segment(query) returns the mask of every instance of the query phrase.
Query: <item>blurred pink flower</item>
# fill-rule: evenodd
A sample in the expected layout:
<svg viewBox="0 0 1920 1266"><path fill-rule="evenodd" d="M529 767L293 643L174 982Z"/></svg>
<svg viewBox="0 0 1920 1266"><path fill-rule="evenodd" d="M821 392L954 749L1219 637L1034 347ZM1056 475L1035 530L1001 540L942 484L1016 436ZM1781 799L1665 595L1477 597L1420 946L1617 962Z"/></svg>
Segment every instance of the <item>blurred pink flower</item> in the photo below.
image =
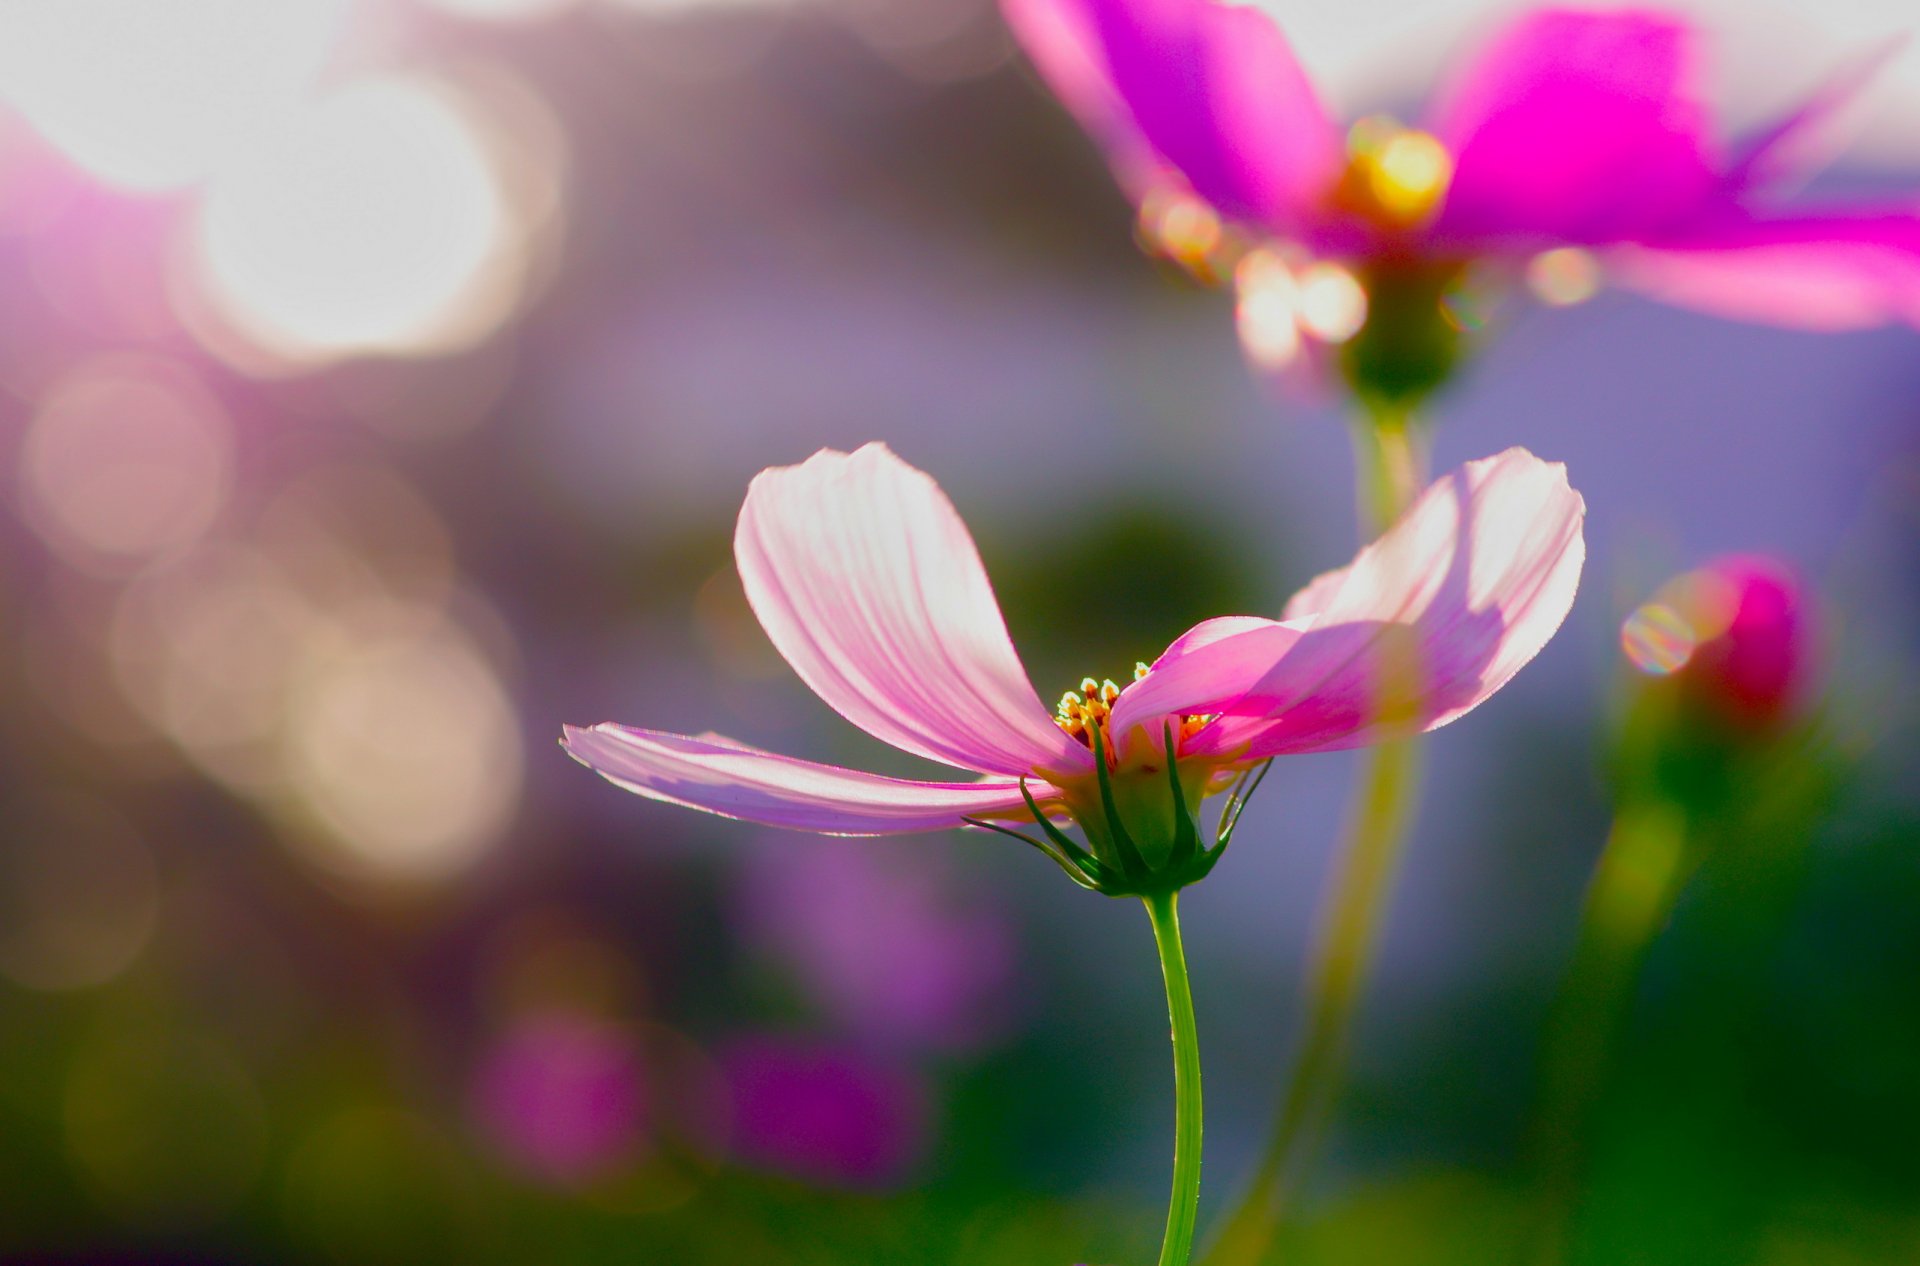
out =
<svg viewBox="0 0 1920 1266"><path fill-rule="evenodd" d="M1367 119L1343 140L1274 20L1255 7L1204 0L1002 0L1008 20L1049 84L1108 150L1122 183L1137 200L1171 183L1190 191L1231 223L1364 268L1418 269L1489 257L1526 257L1557 247L1595 248L1620 280L1668 301L1751 320L1826 329L1920 320L1920 197L1878 205L1797 206L1774 196L1784 183L1809 173L1820 131L1871 68L1859 67L1742 146L1723 144L1704 98L1700 31L1682 16L1651 9L1547 9L1520 15L1447 79L1421 131Z"/></svg>
<svg viewBox="0 0 1920 1266"><path fill-rule="evenodd" d="M937 484L876 443L849 454L823 450L799 466L765 470L753 481L737 524L735 555L749 602L775 646L816 693L856 726L904 751L983 775L977 781L924 783L782 757L713 735L695 737L614 725L565 729L564 745L575 758L634 793L731 817L827 834L882 835L945 829L982 819L1033 820L1035 807L1072 816L1108 868L1133 848L1101 825L1124 821L1153 869L1181 848L1179 813L1274 755L1343 749L1444 725L1486 700L1543 647L1570 608L1584 555L1582 499L1567 486L1564 469L1516 448L1437 479L1398 522L1346 568L1320 576L1293 598L1280 621L1238 615L1207 620L1187 631L1125 687L1088 681L1050 716L1022 669L970 535Z"/></svg>
<svg viewBox="0 0 1920 1266"><path fill-rule="evenodd" d="M1697 696L1736 724L1766 727L1786 715L1802 695L1810 665L1810 606L1796 573L1782 561L1761 555L1740 555L1718 558L1701 570L1727 589L1731 596L1731 613L1723 632L1699 648L1683 676Z"/></svg>
<svg viewBox="0 0 1920 1266"><path fill-rule="evenodd" d="M924 1086L905 1069L856 1051L801 1038L769 1035L740 1040L718 1055L734 1103L736 1152L748 1163L828 1186L884 1187L901 1179L924 1154L928 1140L930 1111Z"/></svg>
<svg viewBox="0 0 1920 1266"><path fill-rule="evenodd" d="M877 1047L955 1053L975 1050L1005 1032L1015 967L1014 939L1007 919L990 906L957 902L935 855L921 852L883 852L849 842L824 840L802 850L762 849L748 855L736 900L747 937L797 975L835 1022Z"/></svg>
<svg viewBox="0 0 1920 1266"><path fill-rule="evenodd" d="M1781 560L1756 554L1721 556L1665 584L1654 598L1636 610L1623 627L1623 644L1631 661L1650 676L1670 677L1693 714L1738 731L1764 731L1791 713L1806 689L1811 657L1811 607L1796 571Z"/></svg>
<svg viewBox="0 0 1920 1266"><path fill-rule="evenodd" d="M556 1186L577 1186L602 1178L643 1150L646 1123L646 1089L640 1056L634 1044L622 1030L584 1017L557 1014L534 1018L516 1026L488 1053L472 1084L474 1114L509 1162L532 1177Z"/></svg>

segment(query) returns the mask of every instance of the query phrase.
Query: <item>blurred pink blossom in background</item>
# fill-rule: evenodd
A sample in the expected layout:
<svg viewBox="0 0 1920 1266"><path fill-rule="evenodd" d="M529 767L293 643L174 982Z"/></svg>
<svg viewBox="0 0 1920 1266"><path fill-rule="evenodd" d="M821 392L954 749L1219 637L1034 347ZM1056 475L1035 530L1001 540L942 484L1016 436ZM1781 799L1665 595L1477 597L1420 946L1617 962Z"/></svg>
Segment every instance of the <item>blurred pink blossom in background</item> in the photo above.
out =
<svg viewBox="0 0 1920 1266"><path fill-rule="evenodd" d="M1811 667L1811 610L1805 590L1793 569L1780 560L1760 555L1735 555L1712 560L1700 573L1727 587L1733 598L1731 616L1723 633L1698 649L1685 677L1708 706L1719 708L1736 722L1759 726L1781 719L1803 695Z"/></svg>
<svg viewBox="0 0 1920 1266"><path fill-rule="evenodd" d="M1817 329L1920 320L1920 199L1810 207L1781 200L1780 188L1809 174L1823 126L1871 74L1861 65L1744 144L1721 137L1705 94L1703 32L1687 19L1661 10L1546 9L1517 16L1447 78L1420 131L1381 117L1361 121L1344 140L1278 26L1259 9L1204 0L1004 0L1008 18L1048 82L1106 148L1125 187L1145 204L1172 184L1196 196L1228 223L1364 266L1445 266L1480 257L1530 258L1552 250L1598 248L1620 279L1666 300L1738 317ZM1541 260L1539 280L1549 294L1587 291L1589 265L1562 254ZM1195 214L1176 205L1175 235L1194 230Z"/></svg>
<svg viewBox="0 0 1920 1266"><path fill-rule="evenodd" d="M990 906L955 898L947 869L936 855L878 850L855 843L827 839L797 847L784 840L750 852L736 902L745 936L763 949L767 958L797 975L836 1022L857 1036L882 1047L948 1053L974 1052L1006 1032L1011 1009L1008 991L1014 979L1015 949L1008 918Z"/></svg>
<svg viewBox="0 0 1920 1266"><path fill-rule="evenodd" d="M1655 677L1672 677L1690 708L1706 719L1739 731L1763 732L1789 716L1807 693L1813 668L1814 639L1812 603L1796 570L1780 559L1757 553L1721 556L1670 581L1627 619L1622 631L1624 649L1635 666Z"/></svg>
<svg viewBox="0 0 1920 1266"><path fill-rule="evenodd" d="M641 1059L634 1043L621 1029L581 1016L555 1014L530 1018L508 1031L485 1057L472 1083L473 1109L480 1122L510 1165L546 1183L571 1187L592 1182L635 1160L644 1146L647 1120L646 1087Z"/></svg>
<svg viewBox="0 0 1920 1266"><path fill-rule="evenodd" d="M924 1153L929 1137L931 1111L923 1085L904 1068L856 1049L793 1036L763 1035L738 1040L718 1055L735 1105L735 1149L745 1162L825 1185L884 1186L903 1179Z"/></svg>

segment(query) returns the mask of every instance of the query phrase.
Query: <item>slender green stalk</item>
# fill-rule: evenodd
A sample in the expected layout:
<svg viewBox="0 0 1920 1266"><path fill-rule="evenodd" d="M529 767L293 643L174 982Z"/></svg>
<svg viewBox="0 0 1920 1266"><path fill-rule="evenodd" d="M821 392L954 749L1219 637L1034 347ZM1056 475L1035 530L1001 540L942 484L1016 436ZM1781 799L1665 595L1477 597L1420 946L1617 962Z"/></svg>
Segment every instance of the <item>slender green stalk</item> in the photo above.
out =
<svg viewBox="0 0 1920 1266"><path fill-rule="evenodd" d="M1152 922L1167 993L1175 1068L1176 1122L1172 1192L1159 1266L1185 1266L1190 1257L1197 1216L1202 1148L1201 1074L1196 1021L1177 914L1177 893L1165 893L1143 898Z"/></svg>
<svg viewBox="0 0 1920 1266"><path fill-rule="evenodd" d="M1357 417L1352 426L1357 486L1357 504L1363 541L1370 541L1384 531L1411 503L1425 483L1425 456L1420 445L1421 429L1418 418L1408 410L1383 407Z"/></svg>
<svg viewBox="0 0 1920 1266"><path fill-rule="evenodd" d="M1677 806L1654 802L1621 807L1587 892L1574 954L1548 1019L1542 1050L1542 1073L1534 1129L1538 1205L1532 1259L1541 1266L1553 1266L1563 1260L1584 1160L1587 1127L1600 1094L1645 950L1669 916L1688 874L1685 820Z"/></svg>
<svg viewBox="0 0 1920 1266"><path fill-rule="evenodd" d="M1303 989L1307 1023L1271 1135L1252 1178L1205 1259L1209 1266L1252 1266L1263 1258L1281 1223L1287 1194L1325 1125L1340 1084L1351 1023L1368 977L1418 794L1418 748L1415 739L1400 739L1379 745L1367 752L1356 799L1325 895ZM1406 412L1382 410L1353 424L1362 537L1372 540L1408 507L1424 482L1416 419Z"/></svg>

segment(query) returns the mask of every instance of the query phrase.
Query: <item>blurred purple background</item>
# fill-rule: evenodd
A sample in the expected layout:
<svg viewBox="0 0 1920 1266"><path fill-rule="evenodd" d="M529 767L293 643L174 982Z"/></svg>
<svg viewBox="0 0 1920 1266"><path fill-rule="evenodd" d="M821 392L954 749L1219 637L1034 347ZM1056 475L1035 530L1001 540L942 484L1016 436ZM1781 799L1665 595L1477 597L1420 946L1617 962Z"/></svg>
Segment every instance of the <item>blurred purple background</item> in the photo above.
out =
<svg viewBox="0 0 1920 1266"><path fill-rule="evenodd" d="M1244 366L1228 300L1143 257L1096 154L1027 73L983 2L75 0L0 12L0 799L0 1207L0 1252L417 1261L543 1246L585 1262L637 1236L666 1260L888 1260L922 1238L980 1262L1134 1257L1161 1191L1169 1116L1158 983L1136 911L1082 894L1002 839L835 842L736 827L620 795L553 747L561 724L623 720L910 772L807 695L751 622L728 556L732 517L755 470L878 438L939 479L974 530L1041 693L1124 669L1206 614L1268 611L1355 546L1351 454L1335 405ZM1401 1174L1501 1172L1524 1112L1532 1040L1607 826L1604 738L1628 686L1619 623L1669 576L1730 550L1775 553L1812 577L1826 608L1826 721L1867 787L1822 828L1835 856L1880 858L1860 838L1912 843L1920 348L1911 329L1817 336L1731 324L1607 292L1577 308L1501 307L1477 362L1438 407L1436 468L1519 444L1567 465L1589 505L1587 582L1563 633L1497 700L1429 743L1425 803L1358 1038L1353 1087L1315 1194L1333 1210ZM1260 1142L1289 1035L1312 913L1355 770L1348 754L1278 764L1221 874L1185 902L1207 1058L1209 1202L1222 1200ZM1456 5L1275 8L1353 104L1408 101L1477 16ZM1728 101L1750 118L1913 16L1889 6L1802 6L1725 14ZM1778 1182L1920 1245L1878 1131L1920 1118L1884 1072L1918 1051L1909 992L1892 1038L1853 1036L1860 1144ZM1909 52L1859 112L1859 145L1835 185L1878 188L1919 167L1920 58ZM1893 916L1849 904L1860 889L1915 892L1913 872L1844 871L1807 938ZM1791 1200L1723 1259L1810 1262ZM803 1216L799 1190L869 1193ZM1910 969L1911 933L1864 955ZM1884 1019L1897 991L1834 1004ZM1787 932L1768 955L1810 961Z"/></svg>

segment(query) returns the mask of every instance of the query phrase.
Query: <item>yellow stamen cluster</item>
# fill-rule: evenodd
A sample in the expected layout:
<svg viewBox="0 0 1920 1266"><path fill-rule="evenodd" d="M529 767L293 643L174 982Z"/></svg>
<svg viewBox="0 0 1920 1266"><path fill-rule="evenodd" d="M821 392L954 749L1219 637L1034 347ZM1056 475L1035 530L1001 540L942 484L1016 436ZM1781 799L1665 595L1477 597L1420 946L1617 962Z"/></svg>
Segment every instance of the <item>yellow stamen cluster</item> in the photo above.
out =
<svg viewBox="0 0 1920 1266"><path fill-rule="evenodd" d="M1068 734L1091 749L1093 729L1098 729L1109 751L1113 748L1107 725L1113 706L1122 690L1112 679L1096 680L1088 676L1081 681L1078 691L1065 691L1057 705L1055 722ZM1182 741L1214 719L1213 715L1190 715L1181 717L1177 732ZM1136 662L1132 680L1139 681L1149 673L1149 666L1143 662Z"/></svg>
<svg viewBox="0 0 1920 1266"><path fill-rule="evenodd" d="M1333 194L1335 205L1388 231L1400 231L1420 226L1436 212L1447 191L1453 175L1453 160L1443 143L1429 133L1405 128L1390 119L1376 117L1362 120L1350 130L1348 164Z"/></svg>
<svg viewBox="0 0 1920 1266"><path fill-rule="evenodd" d="M1065 692L1057 705L1056 722L1064 731L1084 744L1091 746L1093 729L1097 727L1104 737L1111 710L1120 693L1120 687L1110 679L1099 681L1089 677L1082 679L1079 690ZM1138 665L1135 680L1144 675L1145 665Z"/></svg>

